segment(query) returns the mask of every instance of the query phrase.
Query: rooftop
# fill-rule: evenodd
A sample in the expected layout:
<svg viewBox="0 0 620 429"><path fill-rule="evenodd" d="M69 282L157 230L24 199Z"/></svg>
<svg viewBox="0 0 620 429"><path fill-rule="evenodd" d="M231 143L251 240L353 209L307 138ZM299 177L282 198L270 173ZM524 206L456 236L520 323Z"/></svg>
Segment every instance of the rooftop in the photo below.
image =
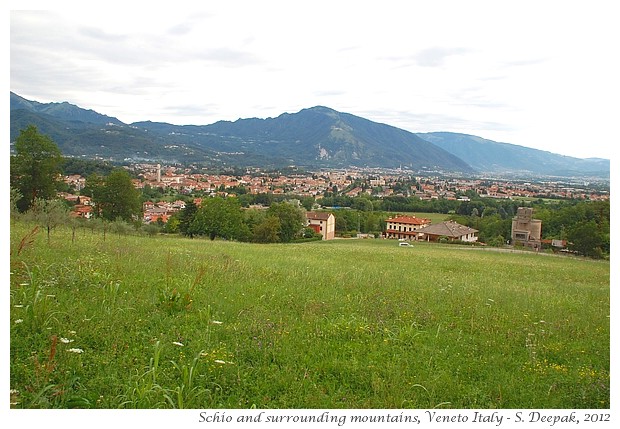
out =
<svg viewBox="0 0 620 429"><path fill-rule="evenodd" d="M430 219L422 218L418 218L414 216L399 216L391 219L387 219L386 222L387 222L416 225L423 225L431 223Z"/></svg>
<svg viewBox="0 0 620 429"><path fill-rule="evenodd" d="M417 232L433 235L437 235L451 237L460 237L469 234L478 232L478 230L459 224L453 221L446 221L441 223L433 225L428 226L421 229Z"/></svg>

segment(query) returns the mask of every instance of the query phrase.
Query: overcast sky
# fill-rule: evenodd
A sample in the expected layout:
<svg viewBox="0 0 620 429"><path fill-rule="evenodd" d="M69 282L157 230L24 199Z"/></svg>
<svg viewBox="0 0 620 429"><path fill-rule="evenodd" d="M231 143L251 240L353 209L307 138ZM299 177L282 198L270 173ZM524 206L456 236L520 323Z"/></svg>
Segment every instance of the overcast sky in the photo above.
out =
<svg viewBox="0 0 620 429"><path fill-rule="evenodd" d="M264 118L321 105L415 132L454 131L573 156L611 158L618 125L617 46L613 2L469 1L245 1L225 0L195 8L182 7L185 2L145 3L126 9L131 2L100 1L101 6L69 8L70 2L54 2L55 10L10 10L10 90L26 98L42 102L66 101L128 122L147 120L183 124L209 124L217 121L251 117ZM11 2L11 7L27 8L31 1Z"/></svg>

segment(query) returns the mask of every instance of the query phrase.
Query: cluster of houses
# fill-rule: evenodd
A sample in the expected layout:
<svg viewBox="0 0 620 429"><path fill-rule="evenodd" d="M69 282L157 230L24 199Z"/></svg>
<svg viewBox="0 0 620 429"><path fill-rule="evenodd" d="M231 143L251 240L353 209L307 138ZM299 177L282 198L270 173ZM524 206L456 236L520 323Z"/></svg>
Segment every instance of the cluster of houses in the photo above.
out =
<svg viewBox="0 0 620 429"><path fill-rule="evenodd" d="M81 218L88 219L92 218L94 210L93 209L91 198L87 196L77 195L69 193L61 192L59 196L72 204L72 210L69 214L73 217L77 217Z"/></svg>
<svg viewBox="0 0 620 429"><path fill-rule="evenodd" d="M343 189L350 185L354 179L358 177L355 172L339 171L315 173L296 173L288 175L262 173L259 169L240 176L234 175L198 173L188 168L179 168L157 164L133 164L132 169L139 178L134 180L134 185L140 189L147 185L154 187L160 187L174 190L180 193L188 193L197 192L226 194L232 188L245 188L247 192L254 194L271 193L277 195L292 193L297 195L317 197L335 186L339 189Z"/></svg>
<svg viewBox="0 0 620 429"><path fill-rule="evenodd" d="M159 222L163 223L167 223L169 219L174 213L184 209L185 207L185 202L181 200L179 200L172 202L168 202L162 201L155 203L151 201L148 201L143 204L143 223L155 223ZM201 201L199 198L194 201L199 205Z"/></svg>
<svg viewBox="0 0 620 429"><path fill-rule="evenodd" d="M244 175L207 174L197 173L192 169L144 163L134 164L131 168L139 178L134 183L137 188L147 186L170 188L182 193L188 193L196 191L221 192L231 188L242 187L252 194L265 193L282 194L291 193L319 198L327 191L337 189L339 193L352 197L356 197L365 194L383 197L398 195L409 197L414 196L423 200L442 199L456 200L462 198L465 193L472 191L483 197L494 198L534 197L587 199L592 200L609 200L609 192L557 181L547 181L538 183L521 180L478 179L410 176L400 171L383 172L372 169L351 168L346 170L336 170L312 172L295 172L287 175L266 173L257 168ZM416 184L405 189L401 186L403 178L414 179Z"/></svg>
<svg viewBox="0 0 620 429"><path fill-rule="evenodd" d="M400 179L400 175L366 175L358 171L335 171L316 174L295 174L291 176L248 175L240 177L220 175L191 174L187 171L179 171L175 168L149 164L135 164L134 169L140 172L140 179L133 182L139 188L147 185L173 188L179 191L208 190L216 192L239 186L247 187L251 193L271 192L276 193L293 192L317 197L327 189L334 187L341 189L349 187L345 194L352 196L374 192L379 189L386 195L392 194L392 185ZM564 197L607 198L608 194L597 195L581 193L581 189L558 189L553 183L544 186L527 183L501 182L487 183L480 180L416 178L419 187L411 192L422 199L441 198L453 199L458 195L473 189L480 195L495 198L509 198L513 196L531 196L546 193ZM412 216L399 216L387 219L384 238L408 241L414 240L435 241L446 239L451 241L474 242L478 240L478 230L450 221L433 224L429 219ZM532 208L520 208L513 220L511 238L513 243L519 243L536 249L546 242L541 239L541 221L532 218ZM143 223L159 222L166 223L174 213L185 208L185 201L179 200L172 202L145 202L143 208ZM324 240L335 239L335 217L331 213L310 211L306 215L307 226L323 236ZM61 195L74 204L72 215L77 217L91 218L94 212L89 197L70 194ZM85 179L79 175L65 176L65 182L78 191L84 187ZM351 187L353 182L360 183L360 179L369 186ZM566 243L554 242L552 246L561 247ZM201 199L195 198L196 205L200 205Z"/></svg>

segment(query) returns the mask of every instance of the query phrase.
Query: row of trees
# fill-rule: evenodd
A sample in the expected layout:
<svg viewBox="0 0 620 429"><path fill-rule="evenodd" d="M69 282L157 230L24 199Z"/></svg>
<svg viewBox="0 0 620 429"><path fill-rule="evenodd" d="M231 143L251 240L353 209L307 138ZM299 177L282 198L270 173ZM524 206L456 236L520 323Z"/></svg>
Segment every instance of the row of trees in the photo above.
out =
<svg viewBox="0 0 620 429"><path fill-rule="evenodd" d="M366 195L351 197L344 195L325 197L321 200L321 205L329 207L349 208L363 211L396 212L418 212L468 215L475 214L481 216L485 213L496 212L504 218L514 216L520 203L512 200L482 198L472 191L468 191L466 196L470 198L470 201L465 201L442 199L423 200L414 196L409 197L396 195L383 197L373 197Z"/></svg>
<svg viewBox="0 0 620 429"><path fill-rule="evenodd" d="M172 216L165 227L165 231L173 233L178 232L188 237L201 236L206 236L213 240L218 237L224 239L268 243L281 242L285 243L300 239L316 239L321 238L311 229L306 227L305 210L296 203L287 202L273 203L267 210L251 209L243 210L239 199L235 197L218 197L204 199L199 208L192 202L188 202L183 210Z"/></svg>
<svg viewBox="0 0 620 429"><path fill-rule="evenodd" d="M11 219L14 220L20 219L33 222L45 230L49 242L51 233L55 228L62 225L71 228L72 232L72 241L76 236L76 232L79 228L93 231L102 231L104 241L108 233L114 233L120 235L134 234L145 235L154 235L160 232L160 228L155 225L146 224L136 221L129 222L118 218L112 222L101 217L97 217L93 219L87 219L72 216L69 207L65 201L58 199L48 199L36 198L30 208L22 213L17 207L17 203L22 197L18 190L11 188Z"/></svg>
<svg viewBox="0 0 620 429"><path fill-rule="evenodd" d="M571 248L581 254L599 259L610 254L610 201L597 201L595 202L583 202L572 205L562 203L559 207L541 206L536 209L536 218L542 219L543 233L546 237L566 240L571 243Z"/></svg>
<svg viewBox="0 0 620 429"><path fill-rule="evenodd" d="M610 201L576 202L566 201L550 205L542 203L534 204L534 217L542 221L542 239L558 239L568 241L568 248L582 255L596 258L602 258L610 255ZM469 216L456 214L450 217L459 223L479 230L480 240L488 244L502 246L511 235L512 217L504 217L496 211L483 209L481 214L476 208Z"/></svg>

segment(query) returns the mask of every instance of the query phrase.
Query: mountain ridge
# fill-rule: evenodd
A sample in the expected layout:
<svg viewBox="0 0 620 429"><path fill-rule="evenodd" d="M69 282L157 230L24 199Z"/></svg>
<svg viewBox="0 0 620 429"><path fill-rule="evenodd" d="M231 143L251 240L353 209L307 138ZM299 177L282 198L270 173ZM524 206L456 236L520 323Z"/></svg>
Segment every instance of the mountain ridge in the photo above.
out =
<svg viewBox="0 0 620 429"><path fill-rule="evenodd" d="M610 173L610 161L600 158L577 158L538 149L507 143L497 142L468 134L440 131L442 132L417 133L417 135L454 154L462 159L478 171L488 171L492 172L501 171L510 173L527 172L549 175L562 175L591 174L597 172Z"/></svg>
<svg viewBox="0 0 620 429"><path fill-rule="evenodd" d="M208 163L225 165L275 167L294 165L306 167L350 167L402 168L419 171L454 172L466 173L481 172L521 172L552 175L578 175L589 174L609 176L609 160L574 158L506 143L500 143L472 135L446 132L414 133L320 105L268 118L240 118L234 121L221 120L207 125L176 125L164 122L143 121L126 124L116 118L67 103L42 103L25 99L11 91L11 142L27 124L37 125L43 133L50 135L66 155L73 156L111 158L118 160L139 160Z"/></svg>

